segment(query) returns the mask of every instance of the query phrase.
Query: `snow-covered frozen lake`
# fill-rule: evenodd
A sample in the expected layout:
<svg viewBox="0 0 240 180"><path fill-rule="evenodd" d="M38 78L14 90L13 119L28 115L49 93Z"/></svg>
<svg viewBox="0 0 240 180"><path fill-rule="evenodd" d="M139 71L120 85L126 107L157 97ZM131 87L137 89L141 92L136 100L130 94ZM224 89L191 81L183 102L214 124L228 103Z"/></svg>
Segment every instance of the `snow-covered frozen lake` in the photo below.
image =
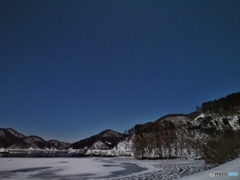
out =
<svg viewBox="0 0 240 180"><path fill-rule="evenodd" d="M139 160L132 158L103 158L86 157L82 158L0 158L0 179L16 179L20 180L31 179L55 179L59 180L66 179L72 180L79 179L149 179L175 179L195 173L209 169L210 167L205 165L203 161L197 160Z"/></svg>

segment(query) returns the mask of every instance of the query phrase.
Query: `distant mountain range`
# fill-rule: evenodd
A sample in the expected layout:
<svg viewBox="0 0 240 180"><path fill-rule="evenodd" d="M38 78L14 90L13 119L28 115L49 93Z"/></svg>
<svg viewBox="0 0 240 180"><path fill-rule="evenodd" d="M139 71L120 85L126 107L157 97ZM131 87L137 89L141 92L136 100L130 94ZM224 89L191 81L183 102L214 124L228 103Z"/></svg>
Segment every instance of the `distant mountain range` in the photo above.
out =
<svg viewBox="0 0 240 180"><path fill-rule="evenodd" d="M51 140L47 141L40 137L36 136L26 136L20 133L13 129L9 128L0 128L0 147L14 149L27 149L31 147L35 149L42 149L46 148L51 149L55 148L60 150L67 149L69 148L71 144L69 143L61 142L57 140Z"/></svg>
<svg viewBox="0 0 240 180"><path fill-rule="evenodd" d="M128 136L123 134L112 130L105 130L98 134L85 139L79 141L72 144L64 142L61 142L57 140L51 140L47 141L40 137L36 136L26 136L20 133L13 129L9 128L0 128L0 147L14 149L26 149L30 148L39 149L54 149L63 150L71 148L76 149L105 149L103 150L111 149L115 146L121 141L125 139Z"/></svg>
<svg viewBox="0 0 240 180"><path fill-rule="evenodd" d="M204 151L212 145L206 143L218 138L218 142L214 142L213 144L219 143L224 134L231 132L240 131L240 92L238 93L234 93L220 99L203 103L201 107L198 107L196 111L189 114L172 114L161 117L154 122L150 122L143 124L138 124L128 130L128 134L123 134L109 129L90 137L71 144L54 140L47 141L37 136L26 136L10 128L0 128L0 147L12 149L26 149L31 148L38 149L56 149L60 150L69 149L80 149L91 150L90 155L93 150L100 150L107 151L111 150L111 153L120 155L132 154L136 157L143 158L174 158L178 157L193 158L200 158L205 156ZM215 152L217 147L211 147Z"/></svg>

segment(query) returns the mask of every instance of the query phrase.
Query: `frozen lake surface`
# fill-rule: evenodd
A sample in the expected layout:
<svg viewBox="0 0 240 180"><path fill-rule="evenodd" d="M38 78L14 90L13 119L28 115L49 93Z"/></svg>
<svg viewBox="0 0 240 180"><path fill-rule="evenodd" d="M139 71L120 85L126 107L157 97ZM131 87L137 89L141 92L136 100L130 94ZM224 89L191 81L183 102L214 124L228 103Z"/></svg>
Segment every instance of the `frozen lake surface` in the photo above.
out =
<svg viewBox="0 0 240 180"><path fill-rule="evenodd" d="M210 166L206 166L203 161L197 160L139 160L132 158L100 158L86 157L84 158L0 158L0 179L16 179L20 180L31 179L55 179L60 180L67 179L65 180L86 179L148 179L175 179L195 173L206 170L210 168Z"/></svg>

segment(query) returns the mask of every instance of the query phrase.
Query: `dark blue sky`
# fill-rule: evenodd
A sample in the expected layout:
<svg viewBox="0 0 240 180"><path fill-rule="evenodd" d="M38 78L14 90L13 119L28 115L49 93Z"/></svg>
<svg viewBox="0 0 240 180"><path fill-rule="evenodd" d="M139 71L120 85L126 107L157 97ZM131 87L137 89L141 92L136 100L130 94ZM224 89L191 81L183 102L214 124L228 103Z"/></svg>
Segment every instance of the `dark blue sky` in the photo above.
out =
<svg viewBox="0 0 240 180"><path fill-rule="evenodd" d="M108 128L121 132L132 127L136 124L155 120L160 117L169 113L189 113L195 110L196 106L206 101L216 99L240 90L240 0L210 0L166 1L154 0L150 1L134 0L87 0L83 1L73 0L38 0L34 1L24 0L0 0L0 127L11 127L27 135L35 134L47 139L56 139L73 142L97 133Z"/></svg>

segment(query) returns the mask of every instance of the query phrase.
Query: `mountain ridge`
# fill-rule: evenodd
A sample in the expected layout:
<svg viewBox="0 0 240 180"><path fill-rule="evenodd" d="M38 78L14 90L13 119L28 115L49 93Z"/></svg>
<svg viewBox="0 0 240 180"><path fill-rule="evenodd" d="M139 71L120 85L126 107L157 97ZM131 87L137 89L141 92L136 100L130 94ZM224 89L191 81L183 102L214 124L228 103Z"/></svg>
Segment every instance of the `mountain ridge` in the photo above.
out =
<svg viewBox="0 0 240 180"><path fill-rule="evenodd" d="M52 148L56 148L61 150L64 148L60 146L69 147L70 145L70 143L57 141L58 143L57 145L53 145L52 142L54 140L49 140L47 141L40 137L35 135L26 136L11 128L0 128L0 149L1 147L6 148L10 148L16 149L16 148L20 149L37 148L35 149ZM61 146L59 145L60 143L61 145Z"/></svg>
<svg viewBox="0 0 240 180"><path fill-rule="evenodd" d="M10 128L0 128L0 147L9 148L35 148L78 149L84 149L91 150L90 155L93 150L98 150L105 151L112 150L112 154L134 154L135 157L140 158L175 158L179 157L186 158L202 158L207 155L202 152L212 145L207 142L212 142L214 138L224 136L224 134L232 134L236 131L240 130L240 92L237 93L233 93L217 100L205 102L194 112L187 114L170 114L163 116L152 122L147 122L143 124L137 124L126 133L123 134L113 130L107 129L99 133L71 144L53 140L46 141L41 137L32 135L30 136L26 136Z"/></svg>
<svg viewBox="0 0 240 180"><path fill-rule="evenodd" d="M18 132L18 131L11 128L0 128L0 149L1 147L5 148L22 149L35 148L33 149L55 148L59 150L62 150L67 149L71 147L75 149L80 149L85 147L94 148L91 146L101 147L104 149L110 149L114 147L119 142L124 139L124 138L128 136L110 129L107 129L97 134L84 139L78 141L74 143L61 142L61 141L55 139L51 139L47 141L41 137L36 135L32 135L26 136L23 134Z"/></svg>
<svg viewBox="0 0 240 180"><path fill-rule="evenodd" d="M91 136L88 138L83 139L72 144L72 148L77 149L81 149L86 148L91 149L95 149L95 145L98 146L103 149L110 149L117 145L120 141L127 137L128 136L121 133L115 131L113 130L107 129L95 135ZM97 143L99 144L94 144Z"/></svg>
<svg viewBox="0 0 240 180"><path fill-rule="evenodd" d="M133 142L135 147L134 152L135 156L142 158L176 158L180 157L189 158L195 158L208 156L209 157L215 156L214 152L220 151L218 147L208 148L214 144L218 144L219 148L221 145L221 137L229 133L234 139L236 145L239 142L235 138L240 130L240 93L233 93L217 100L207 102L202 104L200 112L195 112L188 114L170 114L162 117L153 122L149 122L142 124L138 124L133 127L134 135ZM208 155L211 150L214 154ZM240 146L239 150L235 150L236 152L240 151Z"/></svg>

